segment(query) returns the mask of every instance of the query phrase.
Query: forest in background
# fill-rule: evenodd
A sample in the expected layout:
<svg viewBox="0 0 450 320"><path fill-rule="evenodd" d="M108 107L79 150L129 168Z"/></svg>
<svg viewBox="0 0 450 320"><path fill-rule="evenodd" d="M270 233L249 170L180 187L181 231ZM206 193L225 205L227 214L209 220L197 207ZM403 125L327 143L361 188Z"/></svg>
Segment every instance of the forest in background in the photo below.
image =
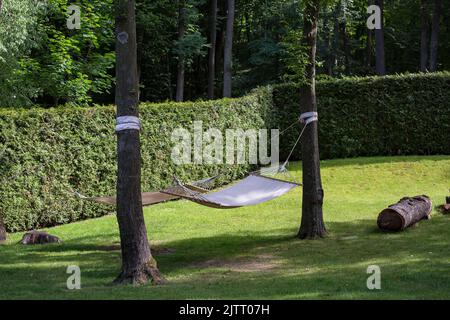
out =
<svg viewBox="0 0 450 320"><path fill-rule="evenodd" d="M303 16L303 1L292 0L136 0L138 47L138 60L141 90L140 101L191 100L239 96L258 86L276 83L301 81L306 59L301 43ZM114 102L114 0L81 0L74 2L63 0L0 0L0 107L56 106L61 104L82 105ZM321 8L318 41L318 79L403 73L423 71L450 70L450 1L436 0L324 0ZM381 34L368 29L366 23L368 17L367 8L371 3L382 6L384 26ZM72 30L67 27L68 7L72 4L79 4L81 11L81 28ZM385 71L377 68L379 45L384 49ZM227 37L227 31L232 30L232 37Z"/></svg>

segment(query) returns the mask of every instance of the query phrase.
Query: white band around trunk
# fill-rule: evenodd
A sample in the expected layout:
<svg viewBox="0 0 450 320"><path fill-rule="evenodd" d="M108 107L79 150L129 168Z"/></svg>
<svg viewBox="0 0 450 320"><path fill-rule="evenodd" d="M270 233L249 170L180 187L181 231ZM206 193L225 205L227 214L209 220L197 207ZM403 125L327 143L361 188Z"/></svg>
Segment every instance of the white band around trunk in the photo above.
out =
<svg viewBox="0 0 450 320"><path fill-rule="evenodd" d="M117 119L115 131L118 132L126 130L136 130L140 131L141 129L141 123L139 118L134 116L120 116L122 117L117 117Z"/></svg>

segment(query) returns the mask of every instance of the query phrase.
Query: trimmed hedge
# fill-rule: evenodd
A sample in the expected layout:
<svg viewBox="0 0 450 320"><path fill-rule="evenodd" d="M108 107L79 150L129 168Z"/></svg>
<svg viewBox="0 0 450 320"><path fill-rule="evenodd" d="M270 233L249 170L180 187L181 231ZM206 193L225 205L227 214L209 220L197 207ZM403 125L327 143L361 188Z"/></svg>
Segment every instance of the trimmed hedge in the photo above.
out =
<svg viewBox="0 0 450 320"><path fill-rule="evenodd" d="M321 159L366 156L397 155L419 155L450 154L450 72L443 73L398 75L385 77L351 78L317 82L317 92L319 119L319 138ZM298 88L291 84L275 86L273 96L276 120L280 128L286 128L299 113ZM298 136L298 130L291 130L282 141L282 158L286 155ZM295 155L301 156L299 147Z"/></svg>
<svg viewBox="0 0 450 320"><path fill-rule="evenodd" d="M112 209L76 199L70 191L75 190L88 195L110 195L115 193L116 169L116 140L114 132L115 110L114 106L96 106L91 108L70 108L18 110L0 109L0 212L9 231L18 231L51 226L103 215ZM318 82L319 138L322 158L387 155L450 154L450 72L424 75L410 75L333 80ZM230 128L285 128L299 116L298 87L290 83L268 88L261 88L242 98L202 102L151 104L142 103L140 109L144 130L141 135L142 151L142 187L144 191L156 190L171 184L173 173L185 181L200 179L220 172L224 174L222 182L243 177L251 168L247 165L232 166L222 165L174 165L171 160L171 131L178 127L192 128L193 122L201 119L204 128L213 127L223 130ZM300 128L292 129L280 138L282 160L286 156L298 136Z"/></svg>
<svg viewBox="0 0 450 320"><path fill-rule="evenodd" d="M71 108L16 110L0 110L0 207L0 215L4 215L4 221L8 231L12 232L56 225L107 214L110 208L76 199L70 191L75 190L88 195L108 195L115 194L116 173L116 137L113 131L115 122L115 110L113 106L97 106L92 108ZM191 129L194 121L203 120L203 128L214 127L223 130L227 128L265 128L265 117L271 105L271 92L269 88L262 88L243 98L203 102L150 104L141 103L140 114L144 129L141 136L142 148L142 190L149 191L170 185L174 174L186 181L195 180L223 172L224 180L238 179L251 169L248 165L233 166L221 165L174 165L171 160L171 134L173 129L181 127Z"/></svg>

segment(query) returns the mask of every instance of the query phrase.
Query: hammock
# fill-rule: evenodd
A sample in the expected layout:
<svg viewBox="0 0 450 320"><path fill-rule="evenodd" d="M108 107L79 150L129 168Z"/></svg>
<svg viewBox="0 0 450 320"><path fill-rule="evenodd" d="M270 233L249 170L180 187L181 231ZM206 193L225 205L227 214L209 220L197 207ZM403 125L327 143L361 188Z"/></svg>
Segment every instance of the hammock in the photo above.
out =
<svg viewBox="0 0 450 320"><path fill-rule="evenodd" d="M175 186L157 192L142 193L142 202L143 206L149 205L176 199L183 198L205 206L222 209L235 208L260 204L279 197L285 194L294 188L301 186L298 183L286 181L253 173L244 179L233 185L224 189L214 192L209 192L206 185L210 184L217 176L192 183L184 185L174 176ZM288 173L286 168L288 162L308 125L319 120L316 112L307 112L302 114L297 120L281 133L282 134L299 122L304 123L303 129L301 131L285 162L277 169L277 173ZM108 204L112 205L116 204L116 197L86 197L76 192L72 192L79 198L85 200L92 201L103 204ZM129 129L139 129L134 127L135 123L131 123L132 127L120 128L120 130Z"/></svg>
<svg viewBox="0 0 450 320"><path fill-rule="evenodd" d="M179 196L171 195L161 192L145 192L141 194L142 198L142 205L147 206L164 202L171 200L175 200L180 198ZM71 192L81 200L90 201L100 204L109 205L116 205L116 196L108 196L92 197L88 197L84 195L77 192ZM201 181L195 182L191 185L186 185L186 188L191 188L194 192L203 193L209 191L197 185L197 184L202 183L207 180L211 180L213 178L209 178Z"/></svg>
<svg viewBox="0 0 450 320"><path fill-rule="evenodd" d="M175 177L176 186L162 191L161 192L168 195L183 198L205 206L221 209L236 208L240 207L260 204L279 197L302 184L277 179L257 174L252 174L239 182L227 188L215 192L209 193L199 192L185 186ZM304 125L285 162L277 169L277 173L289 173L286 168L293 153L308 125L319 120L317 112L305 112L286 129L279 134L282 134L291 128L300 121Z"/></svg>
<svg viewBox="0 0 450 320"><path fill-rule="evenodd" d="M177 186L161 191L163 193L172 196L183 198L205 206L221 209L228 209L260 204L279 197L300 185L296 183L281 180L274 178L252 174L239 182L227 188L215 192L207 193L198 192L186 187L177 180Z"/></svg>

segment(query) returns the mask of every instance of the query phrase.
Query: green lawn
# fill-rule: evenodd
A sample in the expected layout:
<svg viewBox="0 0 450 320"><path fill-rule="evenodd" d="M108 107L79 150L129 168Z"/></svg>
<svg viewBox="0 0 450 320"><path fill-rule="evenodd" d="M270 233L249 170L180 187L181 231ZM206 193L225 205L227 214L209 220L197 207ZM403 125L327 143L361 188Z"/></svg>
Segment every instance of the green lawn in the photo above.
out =
<svg viewBox="0 0 450 320"><path fill-rule="evenodd" d="M300 220L301 192L300 188L274 201L258 206L229 210L210 209L185 201L172 202L147 208L145 214L148 232L160 269L170 282L166 285L158 287L111 286L112 281L120 270L120 252L118 248L118 230L115 215L48 229L51 233L61 237L64 243L29 247L16 244L22 234L11 234L8 243L0 247L0 299L7 299L217 299L437 299L450 299L450 216L444 216L435 210L431 219L401 233L380 233L376 227L377 214L385 207L406 195L428 194L436 205L443 203L450 186L450 156L422 157L360 158L356 159L322 161L322 170L325 193L324 215L329 234L325 239L302 241L295 239ZM66 267L74 264L80 266L82 274L82 289L73 291L66 290ZM382 289L371 291L366 288L367 268L371 264L380 265ZM299 164L294 164L293 173L300 178Z"/></svg>

